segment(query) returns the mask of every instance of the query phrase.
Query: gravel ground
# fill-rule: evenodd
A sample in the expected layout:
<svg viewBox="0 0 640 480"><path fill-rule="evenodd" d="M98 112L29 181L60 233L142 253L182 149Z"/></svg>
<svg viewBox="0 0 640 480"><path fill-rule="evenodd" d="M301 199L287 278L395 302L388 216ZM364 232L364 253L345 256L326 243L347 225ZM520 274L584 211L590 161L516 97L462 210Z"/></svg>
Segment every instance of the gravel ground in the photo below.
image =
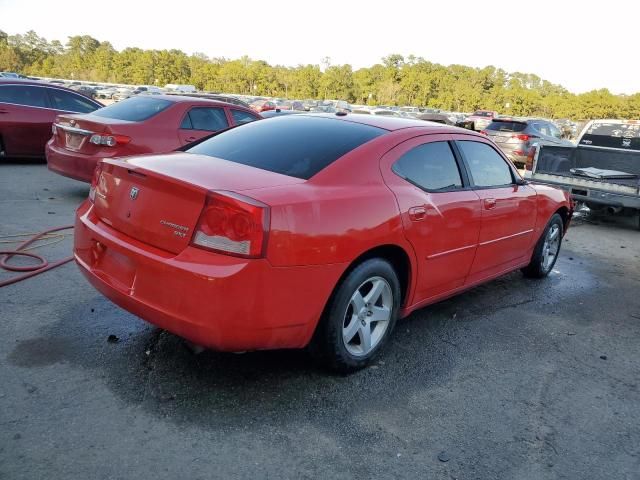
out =
<svg viewBox="0 0 640 480"><path fill-rule="evenodd" d="M316 479L321 478L538 479L639 479L640 472L640 233L633 227L638 218L582 216L574 220L555 270L547 280L533 281L514 273L416 313L398 324L392 341L374 366L351 376L334 376L316 368L302 351L278 351L238 355L207 352L194 356L177 337L158 330L116 307L91 288L72 263L25 282L0 289L0 467L0 478L17 479L232 478ZM0 163L0 234L24 233L73 222L74 208L87 196L88 186L50 173L41 163ZM70 255L71 238L41 249L52 260Z"/></svg>

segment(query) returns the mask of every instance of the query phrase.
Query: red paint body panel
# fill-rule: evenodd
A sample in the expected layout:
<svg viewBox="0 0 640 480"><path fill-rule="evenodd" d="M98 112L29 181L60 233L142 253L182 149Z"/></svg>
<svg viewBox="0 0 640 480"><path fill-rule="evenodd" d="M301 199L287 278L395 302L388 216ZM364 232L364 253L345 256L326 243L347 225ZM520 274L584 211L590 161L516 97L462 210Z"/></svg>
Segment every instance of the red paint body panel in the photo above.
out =
<svg viewBox="0 0 640 480"><path fill-rule="evenodd" d="M242 350L302 347L308 343L327 302L342 275L359 256L382 245L403 249L409 261L409 275L402 315L527 264L541 231L555 211L570 207L565 193L548 187L517 185L506 188L429 193L412 185L390 170L395 160L414 146L433 141L447 141L459 137L489 143L483 136L441 126L364 118L357 121L386 127L390 131L353 150L306 181L226 161L184 153L135 157L104 161L103 181L96 188L95 204L86 201L77 212L74 252L79 266L94 286L116 303L144 319L196 343L221 350ZM245 259L196 248L188 242L209 190L238 192L267 206L270 220L264 257ZM178 223L189 230L187 238L171 238L171 229L165 229L160 220ZM133 185L142 187L134 203L127 196ZM490 196L496 200L494 208L485 209L484 200ZM338 121L355 121L354 117L331 117ZM414 207L421 207L417 216Z"/></svg>
<svg viewBox="0 0 640 480"><path fill-rule="evenodd" d="M90 135L78 135L68 132L61 128L46 145L46 156L49 169L56 173L89 183L98 162L103 159L153 153L161 153L170 152L212 133L211 131L178 128L185 116L193 107L208 107L224 109L228 124L236 126L230 110L237 110L250 113L258 118L252 110L244 107L211 100L177 96L155 96L153 97L171 101L172 105L147 120L136 122L117 120L90 114L82 115L62 115L57 117L56 123L66 125L73 123L74 127L96 133L127 136L131 139L128 143L112 147L94 145L89 142Z"/></svg>

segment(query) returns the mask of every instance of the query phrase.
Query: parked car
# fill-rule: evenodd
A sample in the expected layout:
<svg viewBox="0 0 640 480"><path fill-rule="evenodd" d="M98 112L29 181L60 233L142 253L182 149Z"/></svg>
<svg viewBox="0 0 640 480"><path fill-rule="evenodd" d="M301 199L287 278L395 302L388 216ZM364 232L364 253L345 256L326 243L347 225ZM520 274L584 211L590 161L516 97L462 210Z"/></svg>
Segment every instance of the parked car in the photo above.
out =
<svg viewBox="0 0 640 480"><path fill-rule="evenodd" d="M369 116L301 114L284 116L227 130L179 153L102 160L96 169L89 197L77 210L74 253L78 265L91 284L117 304L149 322L200 345L224 351L309 347L316 358L338 371L347 372L367 366L388 340L397 320L415 310L519 268L530 277L545 277L553 268L572 212L567 194L558 189L528 184L496 146L483 135L418 120Z"/></svg>
<svg viewBox="0 0 640 480"><path fill-rule="evenodd" d="M465 119L465 121L473 125L473 130L480 131L485 129L498 114L494 111L484 110L477 110Z"/></svg>
<svg viewBox="0 0 640 480"><path fill-rule="evenodd" d="M352 109L350 104L347 102L343 100L324 100L321 105L329 105L333 107L334 108L336 112L347 112L345 113L351 112Z"/></svg>
<svg viewBox="0 0 640 480"><path fill-rule="evenodd" d="M101 159L135 154L169 152L218 131L262 118L250 109L221 102L188 97L159 95L138 95L104 108L89 115L61 115L56 118L53 129L54 133L46 148L46 156L49 169L56 173L90 183L97 161Z"/></svg>
<svg viewBox="0 0 640 480"><path fill-rule="evenodd" d="M19 74L20 73L12 72L0 72L0 78L9 78L14 79L25 78L24 76Z"/></svg>
<svg viewBox="0 0 640 480"><path fill-rule="evenodd" d="M275 102L268 100L258 100L250 104L250 108L259 113L271 110L275 110L276 106Z"/></svg>
<svg viewBox="0 0 640 480"><path fill-rule="evenodd" d="M111 99L113 95L118 91L115 87L105 87L103 88L98 88L96 91L96 98L103 99Z"/></svg>
<svg viewBox="0 0 640 480"><path fill-rule="evenodd" d="M168 84L163 87L167 90L176 92L185 93L195 93L197 90L195 86L194 85L174 84Z"/></svg>
<svg viewBox="0 0 640 480"><path fill-rule="evenodd" d="M96 94L96 90L95 87L93 87L85 85L75 85L70 87L70 89L71 89L86 96L90 98L95 98Z"/></svg>
<svg viewBox="0 0 640 480"><path fill-rule="evenodd" d="M111 97L115 101L120 101L126 99L139 93L141 93L133 88L125 87L118 87Z"/></svg>
<svg viewBox="0 0 640 480"><path fill-rule="evenodd" d="M4 78L0 78L0 157L29 158L43 158L45 154L45 145L51 136L52 124L55 118L59 114L70 112L88 113L102 107L103 105L72 90L43 82Z"/></svg>
<svg viewBox="0 0 640 480"><path fill-rule="evenodd" d="M559 128L549 121L537 119L530 119L506 118L495 118L482 132L495 142L514 163L521 167L525 165L530 151L533 146L542 144L572 146L573 144L569 141L564 139L562 133Z"/></svg>
<svg viewBox="0 0 640 480"><path fill-rule="evenodd" d="M638 227L640 230L640 120L628 120L604 119L590 121L578 136L577 145L564 146L540 145L530 159L526 172L533 181L558 187L569 192L575 200L586 204L591 209L617 213L625 209L635 209L639 215Z"/></svg>

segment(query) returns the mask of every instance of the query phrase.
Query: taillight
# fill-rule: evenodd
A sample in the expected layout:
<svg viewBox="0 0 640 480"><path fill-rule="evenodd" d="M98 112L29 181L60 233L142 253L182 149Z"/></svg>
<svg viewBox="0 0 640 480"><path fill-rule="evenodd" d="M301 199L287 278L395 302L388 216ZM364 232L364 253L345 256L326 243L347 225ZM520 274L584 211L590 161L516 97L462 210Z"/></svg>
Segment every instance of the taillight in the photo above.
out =
<svg viewBox="0 0 640 480"><path fill-rule="evenodd" d="M484 135L488 135L488 132L486 130L482 130L478 133L480 133Z"/></svg>
<svg viewBox="0 0 640 480"><path fill-rule="evenodd" d="M270 218L270 211L268 206L251 198L231 192L212 191L208 193L206 202L191 241L192 245L218 252L250 258L263 257L268 235Z"/></svg>
<svg viewBox="0 0 640 480"><path fill-rule="evenodd" d="M528 141L533 138L537 138L537 137L533 135L523 134L518 134L516 135L512 135L511 138L515 138L521 141L525 141L524 142Z"/></svg>
<svg viewBox="0 0 640 480"><path fill-rule="evenodd" d="M91 202L95 202L95 195L96 189L101 178L102 164L99 162L94 170L92 178L91 185L89 192L89 199Z"/></svg>
<svg viewBox="0 0 640 480"><path fill-rule="evenodd" d="M111 147L118 145L123 145L129 143L131 139L130 137L123 135L103 135L95 134L90 137L90 143L97 145L103 145Z"/></svg>

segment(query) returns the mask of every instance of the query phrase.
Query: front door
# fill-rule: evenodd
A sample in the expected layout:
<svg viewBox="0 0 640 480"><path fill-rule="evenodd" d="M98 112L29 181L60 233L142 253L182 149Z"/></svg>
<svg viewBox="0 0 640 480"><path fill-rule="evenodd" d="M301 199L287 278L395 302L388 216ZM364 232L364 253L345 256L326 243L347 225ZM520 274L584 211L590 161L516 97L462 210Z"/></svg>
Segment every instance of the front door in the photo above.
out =
<svg viewBox="0 0 640 480"><path fill-rule="evenodd" d="M536 219L536 192L531 186L516 184L516 174L511 164L489 143L469 140L458 140L456 144L465 162L475 191L480 198L482 217L482 222L477 251L467 283L474 283L488 277L511 269L525 259L529 252L533 236Z"/></svg>

